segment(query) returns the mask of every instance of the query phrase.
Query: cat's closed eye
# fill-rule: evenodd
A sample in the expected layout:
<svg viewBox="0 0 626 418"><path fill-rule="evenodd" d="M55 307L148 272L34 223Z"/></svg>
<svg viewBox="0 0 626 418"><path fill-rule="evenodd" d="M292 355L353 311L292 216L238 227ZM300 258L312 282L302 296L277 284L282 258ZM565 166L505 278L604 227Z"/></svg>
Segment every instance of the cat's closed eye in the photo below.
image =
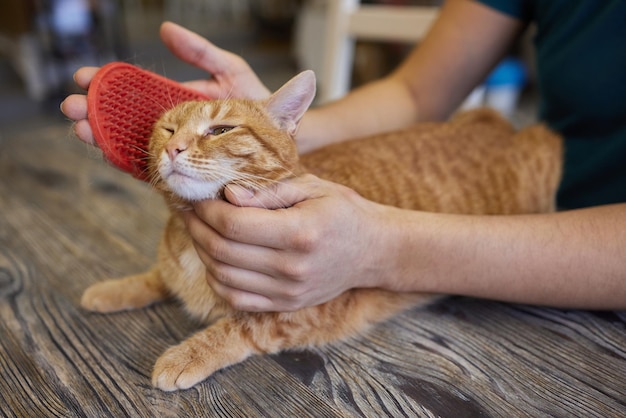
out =
<svg viewBox="0 0 626 418"><path fill-rule="evenodd" d="M225 133L235 128L234 126L220 125L219 126L211 127L208 132L211 135L220 135Z"/></svg>

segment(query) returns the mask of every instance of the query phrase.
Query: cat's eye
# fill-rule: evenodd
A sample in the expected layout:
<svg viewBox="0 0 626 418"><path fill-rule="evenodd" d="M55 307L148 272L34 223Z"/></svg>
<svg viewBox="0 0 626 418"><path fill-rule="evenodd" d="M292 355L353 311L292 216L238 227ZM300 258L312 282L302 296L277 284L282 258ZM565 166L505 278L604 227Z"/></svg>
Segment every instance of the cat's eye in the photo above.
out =
<svg viewBox="0 0 626 418"><path fill-rule="evenodd" d="M211 127L208 132L211 135L220 135L230 131L236 127L232 126L220 125L222 126L219 126Z"/></svg>
<svg viewBox="0 0 626 418"><path fill-rule="evenodd" d="M167 127L163 127L163 131L164 130L169 133L172 134L176 133L175 132L175 129L172 127L165 126Z"/></svg>

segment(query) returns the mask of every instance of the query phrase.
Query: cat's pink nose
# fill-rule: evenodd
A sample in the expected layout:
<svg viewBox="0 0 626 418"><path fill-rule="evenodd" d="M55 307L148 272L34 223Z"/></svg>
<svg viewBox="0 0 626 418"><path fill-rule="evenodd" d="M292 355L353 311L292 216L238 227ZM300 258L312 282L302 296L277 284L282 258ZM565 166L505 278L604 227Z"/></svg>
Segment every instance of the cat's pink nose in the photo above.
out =
<svg viewBox="0 0 626 418"><path fill-rule="evenodd" d="M174 144L168 144L166 148L166 150L171 161L175 161L174 160L177 156L178 155L186 150L186 146L176 143L172 143Z"/></svg>

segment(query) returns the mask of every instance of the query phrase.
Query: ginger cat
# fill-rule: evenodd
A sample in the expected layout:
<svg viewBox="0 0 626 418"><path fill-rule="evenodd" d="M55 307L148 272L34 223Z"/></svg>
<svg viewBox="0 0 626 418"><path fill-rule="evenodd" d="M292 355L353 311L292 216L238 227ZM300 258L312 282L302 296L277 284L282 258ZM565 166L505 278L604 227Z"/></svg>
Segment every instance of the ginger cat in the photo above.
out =
<svg viewBox="0 0 626 418"><path fill-rule="evenodd" d="M156 188L162 192L171 210L154 267L148 272L92 285L83 295L81 305L88 310L105 313L142 307L173 297L178 298L191 316L209 325L178 345L168 349L155 363L152 381L155 386L166 391L188 388L205 379L217 370L242 361L252 355L317 346L353 336L405 309L432 301L436 296L413 293L400 294L378 289L353 289L324 304L289 313L249 313L234 310L212 292L205 279L205 268L196 253L181 216L193 200L219 198L226 184L235 183L251 189L260 189L282 179L307 172L349 186L368 199L408 209L475 214L509 214L552 211L561 172L562 146L561 139L539 124L516 134L510 124L491 111L479 110L461 114L448 123L421 123L405 130L332 145L299 158L293 138L299 121L313 99L315 92L315 76L310 70L293 78L266 101L234 99L184 103L165 113L156 124L150 144L150 167Z"/></svg>

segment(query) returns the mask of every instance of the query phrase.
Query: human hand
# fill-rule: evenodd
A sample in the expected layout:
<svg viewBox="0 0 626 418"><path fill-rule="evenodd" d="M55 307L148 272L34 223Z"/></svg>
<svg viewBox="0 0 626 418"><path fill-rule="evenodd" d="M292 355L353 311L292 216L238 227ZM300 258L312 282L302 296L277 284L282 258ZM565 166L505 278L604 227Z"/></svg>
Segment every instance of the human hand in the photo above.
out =
<svg viewBox="0 0 626 418"><path fill-rule="evenodd" d="M270 92L261 82L247 63L239 56L219 48L204 38L182 27L171 22L166 22L161 25L160 36L167 47L180 59L209 73L211 78L204 80L189 81L184 84L210 97L220 98L229 97L242 97L256 99L262 99L269 96ZM87 119L87 99L85 95L74 94L67 97L61 105L62 112L69 118L75 121L74 130L77 136L82 140L90 144L94 144L93 135ZM92 79L98 70L98 67L83 67L75 73L74 78L77 85L83 89L87 90Z"/></svg>
<svg viewBox="0 0 626 418"><path fill-rule="evenodd" d="M367 200L346 187L308 175L281 182L269 190L252 193L238 186L227 186L226 197L232 204L222 200L209 200L195 203L194 210L185 214L187 226L199 255L207 268L207 281L214 291L237 309L248 311L291 311L325 302L352 287L375 287L386 268L385 246L384 207Z"/></svg>

